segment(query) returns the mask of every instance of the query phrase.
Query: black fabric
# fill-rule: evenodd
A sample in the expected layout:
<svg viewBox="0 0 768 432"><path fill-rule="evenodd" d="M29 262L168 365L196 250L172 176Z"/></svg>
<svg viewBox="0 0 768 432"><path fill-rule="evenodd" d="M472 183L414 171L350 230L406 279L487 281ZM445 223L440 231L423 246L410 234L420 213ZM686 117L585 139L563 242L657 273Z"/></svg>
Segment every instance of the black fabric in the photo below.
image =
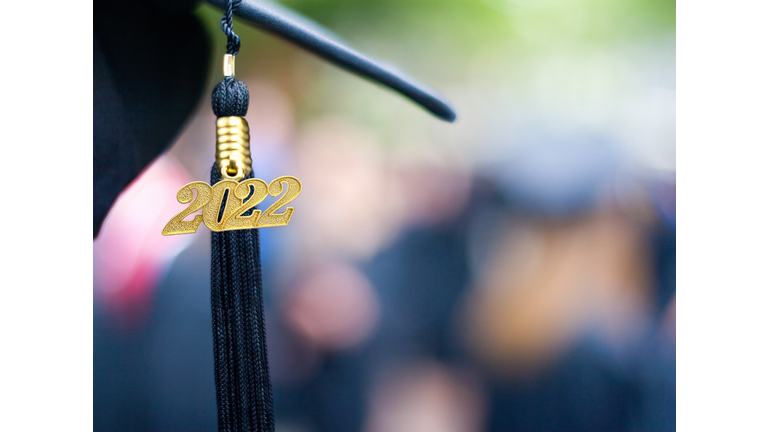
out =
<svg viewBox="0 0 768 432"><path fill-rule="evenodd" d="M273 398L267 356L259 241L257 228L231 231L212 232L211 257L211 299L214 345L214 362L219 432L274 432ZM211 173L211 185L221 180L221 175L214 163ZM252 172L247 178L253 178Z"/></svg>
<svg viewBox="0 0 768 432"><path fill-rule="evenodd" d="M93 6L94 36L93 41L94 63L93 80L93 237L97 236L103 221L117 197L140 172L169 147L202 96L211 52L208 39L203 27L191 13L197 2L189 0L116 2L107 0L96 0Z"/></svg>
<svg viewBox="0 0 768 432"><path fill-rule="evenodd" d="M230 77L223 80L215 86L212 95L212 106L214 114L218 117L237 116L244 117L247 112L249 104L249 93L246 85L242 82Z"/></svg>

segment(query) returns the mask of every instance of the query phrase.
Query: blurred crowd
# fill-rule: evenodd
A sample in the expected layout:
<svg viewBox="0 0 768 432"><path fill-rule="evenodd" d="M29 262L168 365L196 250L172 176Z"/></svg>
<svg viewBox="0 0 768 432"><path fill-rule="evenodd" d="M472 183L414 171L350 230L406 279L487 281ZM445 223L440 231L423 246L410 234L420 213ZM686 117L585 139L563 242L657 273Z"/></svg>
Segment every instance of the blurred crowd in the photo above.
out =
<svg viewBox="0 0 768 432"><path fill-rule="evenodd" d="M260 230L271 373L278 432L666 431L675 429L675 311L674 2L509 2L299 2L287 3L355 41L365 51L413 68L412 73L442 90L454 101L460 118L454 126L437 121L400 99L244 26L238 75L251 89L250 122L255 175L267 181L282 175L295 175L304 185L289 226ZM216 431L210 303L210 233L203 227L193 235L162 237L162 226L184 206L175 202L176 191L188 181L206 180L213 154L214 118L206 99L170 152L159 159L119 198L94 245L94 430L105 431ZM203 5L197 13L216 31L218 11Z"/></svg>

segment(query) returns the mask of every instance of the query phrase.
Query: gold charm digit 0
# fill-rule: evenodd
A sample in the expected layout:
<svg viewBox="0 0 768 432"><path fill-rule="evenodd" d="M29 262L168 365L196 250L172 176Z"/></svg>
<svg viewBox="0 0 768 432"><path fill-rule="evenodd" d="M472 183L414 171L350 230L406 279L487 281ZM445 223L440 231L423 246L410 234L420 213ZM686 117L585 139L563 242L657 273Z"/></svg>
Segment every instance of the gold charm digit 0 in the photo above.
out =
<svg viewBox="0 0 768 432"><path fill-rule="evenodd" d="M212 197L203 209L203 220L206 226L213 231L223 231L224 223L239 205L233 194L234 189L238 186L238 182L231 180L223 180L212 186ZM221 206L224 205L223 212Z"/></svg>

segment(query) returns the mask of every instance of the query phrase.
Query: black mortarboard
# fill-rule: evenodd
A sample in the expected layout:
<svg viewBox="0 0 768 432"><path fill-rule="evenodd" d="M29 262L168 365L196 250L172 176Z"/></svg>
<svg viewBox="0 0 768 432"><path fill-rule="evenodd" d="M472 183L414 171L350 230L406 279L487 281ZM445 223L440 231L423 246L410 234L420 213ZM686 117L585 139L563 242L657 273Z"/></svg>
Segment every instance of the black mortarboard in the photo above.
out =
<svg viewBox="0 0 768 432"><path fill-rule="evenodd" d="M168 148L203 94L211 49L203 27L192 13L198 1L188 0L139 0L128 2L97 0L94 4L94 86L93 233L96 238L103 221L120 192L150 163ZM454 121L456 114L445 99L428 87L394 68L372 59L347 46L336 35L296 13L274 3L262 0L243 0L235 14L261 28L292 42L349 71L382 84L402 94L443 120ZM227 0L206 0L213 5L224 9Z"/></svg>

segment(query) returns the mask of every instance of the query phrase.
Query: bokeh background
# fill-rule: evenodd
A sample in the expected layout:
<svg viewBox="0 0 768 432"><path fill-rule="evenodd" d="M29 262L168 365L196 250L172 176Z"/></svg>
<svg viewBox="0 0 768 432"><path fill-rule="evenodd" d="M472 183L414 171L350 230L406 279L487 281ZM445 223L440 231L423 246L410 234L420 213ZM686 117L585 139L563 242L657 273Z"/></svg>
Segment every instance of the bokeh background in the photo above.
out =
<svg viewBox="0 0 768 432"><path fill-rule="evenodd" d="M292 45L235 20L242 43L236 74L250 89L249 119L255 175L268 181L281 175L295 175L304 186L289 226L261 230L269 350L278 432L662 431L675 429L675 1L540 0L446 1L300 0L281 3L328 27L364 53L396 65L446 95L459 113L455 124L444 123L398 95L326 63ZM208 178L213 158L214 116L205 97L170 151L159 159L119 198L94 245L94 429L117 431L215 431L216 425L210 306L210 234L204 227L193 235L162 237L162 226L184 207L173 199L183 183ZM225 38L218 27L221 12L202 3L196 13L208 27L213 47L209 88L219 81Z"/></svg>

